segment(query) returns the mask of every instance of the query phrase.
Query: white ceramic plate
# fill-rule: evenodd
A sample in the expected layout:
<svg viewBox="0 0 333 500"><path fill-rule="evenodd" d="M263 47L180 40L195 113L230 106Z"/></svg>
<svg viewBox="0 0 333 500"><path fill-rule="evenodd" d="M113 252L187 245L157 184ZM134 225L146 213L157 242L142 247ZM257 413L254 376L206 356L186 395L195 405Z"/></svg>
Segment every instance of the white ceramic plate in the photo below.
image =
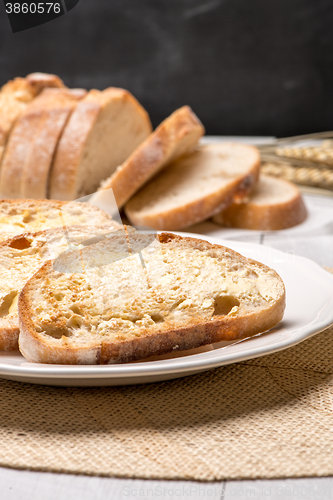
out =
<svg viewBox="0 0 333 500"><path fill-rule="evenodd" d="M316 333L320 332L333 322L333 276L310 260L276 250L272 248L245 242L226 241L206 236L199 237L213 243L224 244L246 256L262 262L275 269L285 282L287 294L287 305L283 321L271 331L236 343L222 343L209 346L200 349L152 359L148 361L116 365L90 366L47 365L27 363L21 355L17 354L0 352L0 377L13 380L39 384L70 386L104 386L138 384L172 379L201 372L206 370L275 352L296 344ZM178 233L187 236L198 237L198 234Z"/></svg>

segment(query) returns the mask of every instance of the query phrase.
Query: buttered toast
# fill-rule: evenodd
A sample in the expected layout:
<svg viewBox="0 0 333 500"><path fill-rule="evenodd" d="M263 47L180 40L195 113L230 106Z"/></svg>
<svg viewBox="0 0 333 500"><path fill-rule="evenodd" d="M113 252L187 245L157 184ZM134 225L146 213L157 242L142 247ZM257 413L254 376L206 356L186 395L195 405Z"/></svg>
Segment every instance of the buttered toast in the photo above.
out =
<svg viewBox="0 0 333 500"><path fill-rule="evenodd" d="M114 221L110 221L105 226L74 226L52 229L35 233L28 233L20 234L0 244L0 350L17 350L19 330L17 304L20 291L28 280L42 265L45 261L56 256L70 248L77 248L89 243L93 239L97 237L107 237L111 231L123 231L122 227Z"/></svg>
<svg viewBox="0 0 333 500"><path fill-rule="evenodd" d="M285 290L283 282L276 272L265 265L246 258L228 248L197 239L163 233L144 245L145 235L134 233L126 240L117 236L78 251L63 254L54 261L47 262L25 285L19 297L20 349L28 361L43 363L86 364L123 363L177 350L189 349L224 340L235 340L265 331L278 323L282 318L285 306ZM125 256L129 244L132 254Z"/></svg>
<svg viewBox="0 0 333 500"><path fill-rule="evenodd" d="M0 242L4 241L16 235L27 232L37 232L52 228L76 225L86 225L92 227L107 223L112 219L106 212L94 206L84 202L66 202L54 200L42 200L20 199L18 200L0 200Z"/></svg>

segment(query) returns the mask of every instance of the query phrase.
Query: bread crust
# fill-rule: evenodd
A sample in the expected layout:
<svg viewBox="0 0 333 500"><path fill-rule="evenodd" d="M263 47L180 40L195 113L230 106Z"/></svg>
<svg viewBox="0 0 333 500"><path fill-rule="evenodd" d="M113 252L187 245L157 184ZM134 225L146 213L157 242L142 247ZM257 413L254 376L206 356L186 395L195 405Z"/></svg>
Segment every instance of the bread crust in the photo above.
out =
<svg viewBox="0 0 333 500"><path fill-rule="evenodd" d="M112 189L119 210L125 204L134 193L159 171L168 164L184 154L192 152L199 140L204 135L205 130L201 122L193 112L189 106L184 106L177 110L162 122L150 135L130 156L116 171L111 177L103 182L98 190Z"/></svg>
<svg viewBox="0 0 333 500"><path fill-rule="evenodd" d="M24 166L21 181L20 197L24 198L28 197L38 199L47 198L49 174L51 169L52 161L56 151L57 145L63 130L71 114L80 100L86 95L87 91L83 89L46 89L41 93L46 97L42 100L40 109L41 115L42 125L31 147ZM46 98L50 102L45 106L43 102Z"/></svg>
<svg viewBox="0 0 333 500"><path fill-rule="evenodd" d="M138 116L140 116L142 129L142 137L139 142L151 132L151 124L147 113L139 103L128 91L111 87L101 92L94 90L90 91L86 97L81 101L72 114L59 141L51 170L49 193L49 198L53 199L68 200L72 200L93 192L93 188L89 193L80 193L80 187L78 183L79 170L86 143L98 119L99 114L107 103L113 100L117 101L121 100L125 104L132 106ZM135 143L132 150L138 145Z"/></svg>
<svg viewBox="0 0 333 500"><path fill-rule="evenodd" d="M29 103L46 87L65 87L60 78L55 75L40 73L33 73L24 78L18 77L8 82L1 88L0 95L0 105L1 109L0 120L0 164L2 159L6 144L11 130L16 120L24 110Z"/></svg>
<svg viewBox="0 0 333 500"><path fill-rule="evenodd" d="M250 196L247 202L235 203L219 214L212 219L217 223L229 227L256 230L280 230L292 227L301 223L306 219L307 211L301 194L298 187L289 182L284 180L262 175L261 175L256 190L260 191L260 179L267 180L274 185L275 182L286 186L286 190L290 191L290 196L288 200L278 201L267 199L266 203L257 203L255 196Z"/></svg>
<svg viewBox="0 0 333 500"><path fill-rule="evenodd" d="M45 88L26 108L16 122L9 138L2 164L0 180L0 189L2 197L17 198L46 198L48 177L58 140L68 118L78 101L84 97L86 91L78 89L71 90L66 88Z"/></svg>
<svg viewBox="0 0 333 500"><path fill-rule="evenodd" d="M33 90L35 96L39 94L43 89L48 88L64 88L66 87L61 79L57 75L38 72L33 72L35 73L28 74L25 79L29 85Z"/></svg>
<svg viewBox="0 0 333 500"><path fill-rule="evenodd" d="M19 349L18 345L19 333L19 327L17 318L10 318L3 320L2 318L0 321L0 351L18 351Z"/></svg>
<svg viewBox="0 0 333 500"><path fill-rule="evenodd" d="M283 283L277 273L273 271L274 277L279 281L282 290L280 296L273 302L259 312L250 312L241 317L221 316L217 319L192 321L189 325L174 328L171 324L168 330L158 330L152 334L148 329L144 330L139 338L114 342L95 339L91 340L89 344L78 347L69 343L63 335L62 343L56 342L52 338L46 340L44 336L36 331L32 318L32 304L28 295L34 290L35 280L41 277L46 278L52 269L52 262L47 262L24 287L19 298L19 312L20 330L19 345L22 353L28 361L46 363L73 364L96 364L123 363L145 358L153 355L164 354L177 350L185 350L220 341L241 339L272 328L282 319L285 307L285 291ZM238 261L257 264L264 270L272 270L263 264L247 259L234 251L202 240L188 237L183 238L169 233L163 233L159 236L161 244L175 243L181 245L187 245L202 250L226 251Z"/></svg>
<svg viewBox="0 0 333 500"><path fill-rule="evenodd" d="M87 102L83 99L72 115L65 128L59 142L51 168L48 198L53 199L68 200L76 198L76 177L82 151L91 129L94 125L101 109L99 102Z"/></svg>
<svg viewBox="0 0 333 500"><path fill-rule="evenodd" d="M136 194L125 206L125 212L131 224L139 226L146 226L165 231L170 230L179 230L208 219L226 208L234 202L240 200L250 193L257 182L261 160L259 152L255 147L246 145L254 154L254 160L243 175L238 175L231 179L226 186L216 188L214 192L207 195L201 194L189 201L185 201L180 205L178 204L171 208L157 212L146 210L144 202L146 186ZM154 186L154 182L158 182L159 176L150 182L147 187ZM236 143L226 146L237 147ZM163 172L159 175L163 176Z"/></svg>

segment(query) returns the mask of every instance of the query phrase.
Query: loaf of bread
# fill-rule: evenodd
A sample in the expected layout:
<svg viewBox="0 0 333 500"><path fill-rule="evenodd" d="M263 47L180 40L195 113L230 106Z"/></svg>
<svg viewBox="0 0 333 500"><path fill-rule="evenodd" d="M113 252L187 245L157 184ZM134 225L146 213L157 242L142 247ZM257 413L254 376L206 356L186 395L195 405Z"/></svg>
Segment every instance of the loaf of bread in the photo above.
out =
<svg viewBox="0 0 333 500"><path fill-rule="evenodd" d="M33 73L24 78L19 77L7 83L1 88L0 95L0 165L7 142L11 130L16 120L25 109L28 104L45 88L50 87L65 87L60 78L55 75L40 73Z"/></svg>
<svg viewBox="0 0 333 500"><path fill-rule="evenodd" d="M83 100L77 105L68 122L60 139L55 155L51 171L49 196L53 199L64 200L71 200L79 198L96 191L101 181L110 176L114 171L151 132L151 124L147 113L134 97L126 90L115 88L109 88L103 91L91 90Z"/></svg>
<svg viewBox="0 0 333 500"><path fill-rule="evenodd" d="M134 233L126 240L117 236L83 249L60 255L56 260L45 263L25 285L19 297L20 351L30 362L72 364L97 364L130 362L153 355L188 349L224 340L234 340L253 335L271 328L282 319L285 303L285 289L282 281L275 271L264 265L246 258L227 248L194 238L183 238L170 234L161 234L145 248L145 235ZM127 255L127 245L131 248L132 255Z"/></svg>
<svg viewBox="0 0 333 500"><path fill-rule="evenodd" d="M259 151L254 146L232 143L223 143L202 146L194 152L175 161L154 178L132 197L125 207L125 212L131 224L150 227L160 230L177 230L205 220L213 216L248 194L253 188L259 175L260 159Z"/></svg>
<svg viewBox="0 0 333 500"><path fill-rule="evenodd" d="M261 174L259 180L252 193L249 195L247 200L240 203L235 203L214 217L213 220L219 224L229 227L257 230L280 230L292 227L304 221L307 215L307 211L305 205L298 187L287 181Z"/></svg>
<svg viewBox="0 0 333 500"><path fill-rule="evenodd" d="M20 200L0 200L0 243L16 235L28 232L36 232L51 228L72 226L73 225L84 225L92 228L96 225L107 224L111 221L111 217L105 212L96 207L86 203L55 201L57 200L35 200L24 199Z"/></svg>
<svg viewBox="0 0 333 500"><path fill-rule="evenodd" d="M40 73L35 73L23 78L17 78L3 86L0 92L0 198L74 200L93 193L92 202L98 206L105 206L113 196L119 209L124 206L126 215L132 224L163 230L181 229L213 217L220 224L247 229L261 229L276 230L290 227L304 220L306 211L302 198L296 187L278 180L262 180L250 199L246 199L254 188L259 175L260 155L256 148L244 144L226 143L198 146L198 142L204 133L204 127L189 106L184 106L173 113L153 131L147 112L127 90L112 87L102 90L68 89L57 76Z"/></svg>
<svg viewBox="0 0 333 500"><path fill-rule="evenodd" d="M48 183L52 162L60 136L71 113L79 100L85 96L86 91L82 89L48 88L42 91L26 108L16 121L9 138L1 166L0 175L0 195L4 198L31 198L40 199L47 198Z"/></svg>
<svg viewBox="0 0 333 500"><path fill-rule="evenodd" d="M107 179L103 181L99 190L112 189L118 208L121 208L137 190L159 171L168 164L180 157L193 151L205 131L203 126L199 120L193 112L188 106L184 106L173 113L156 128L143 143L139 145L124 163ZM100 195L98 191L93 198L96 202Z"/></svg>
<svg viewBox="0 0 333 500"><path fill-rule="evenodd" d="M70 248L81 246L90 241L97 236L109 236L110 232L120 230L122 227L114 221L109 221L107 225L91 227L87 226L72 226L47 230L35 233L23 233L1 243L0 244L0 342L0 350L17 350L19 332L17 304L19 294L24 285L33 274L40 268L44 261L56 256Z"/></svg>

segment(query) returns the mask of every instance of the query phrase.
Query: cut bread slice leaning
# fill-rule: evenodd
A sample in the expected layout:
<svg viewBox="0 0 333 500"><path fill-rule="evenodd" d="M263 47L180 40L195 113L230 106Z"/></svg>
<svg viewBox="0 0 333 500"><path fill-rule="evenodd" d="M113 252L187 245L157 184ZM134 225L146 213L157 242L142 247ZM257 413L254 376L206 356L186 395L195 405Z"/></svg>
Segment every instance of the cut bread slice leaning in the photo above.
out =
<svg viewBox="0 0 333 500"><path fill-rule="evenodd" d="M111 218L107 213L100 209L87 203L75 202L68 202L52 200L37 200L23 199L21 200L0 200L0 242L4 241L16 235L28 232L36 232L58 227L77 225L85 225L92 228L97 225L108 224Z"/></svg>
<svg viewBox="0 0 333 500"><path fill-rule="evenodd" d="M179 350L185 350L220 341L244 338L267 330L275 325L282 319L285 305L285 291L283 282L276 272L265 265L246 258L227 248L194 238L183 238L170 234L162 234L145 248L141 241L144 235L134 233L128 240L134 254L121 260L113 258L123 252L126 245L115 237L84 249L61 255L55 262L47 262L26 284L19 297L20 336L19 341L20 351L28 361L46 363L77 364L93 364L122 363ZM140 255L135 251L137 247L142 249Z"/></svg>
<svg viewBox="0 0 333 500"><path fill-rule="evenodd" d="M25 233L14 237L0 244L0 350L17 350L19 330L17 304L19 294L24 285L33 274L42 266L43 262L71 248L82 246L95 238L108 237L112 231L122 231L122 227L116 221L109 221L108 225L91 227L85 226L72 226L65 228L58 228L36 233Z"/></svg>
<svg viewBox="0 0 333 500"><path fill-rule="evenodd" d="M261 174L258 182L253 191L246 201L232 205L225 210L215 216L213 220L218 223L228 227L257 230L279 230L288 228L297 225L304 221L307 215L307 211L305 205L298 187L287 181Z"/></svg>
<svg viewBox="0 0 333 500"><path fill-rule="evenodd" d="M99 190L112 189L118 208L122 207L136 191L161 169L184 154L192 152L205 131L203 126L190 107L184 106L173 113L158 126L143 143L139 145L126 161L107 179L103 181ZM104 195L98 192L92 197L95 200Z"/></svg>
<svg viewBox="0 0 333 500"><path fill-rule="evenodd" d="M55 75L40 73L33 73L24 78L19 77L6 83L1 89L0 94L0 107L1 111L0 116L0 164L7 143L10 132L16 120L25 109L28 104L45 88L52 87L65 87L60 78Z"/></svg>
<svg viewBox="0 0 333 500"><path fill-rule="evenodd" d="M42 199L47 197L48 177L59 138L66 123L72 111L80 99L84 97L87 92L82 89L52 88L46 88L28 105L17 120L10 135L2 162L0 177L0 193L3 198L29 198Z"/></svg>
<svg viewBox="0 0 333 500"><path fill-rule="evenodd" d="M125 206L125 212L131 223L140 226L146 226L161 230L178 230L199 222L211 217L227 207L235 201L244 198L253 188L259 175L260 155L258 149L248 145L232 143L222 143L202 146L194 152L174 162L142 188Z"/></svg>
<svg viewBox="0 0 333 500"><path fill-rule="evenodd" d="M147 113L134 97L126 90L114 88L109 88L103 91L91 90L78 105L69 120L59 141L51 171L49 197L53 199L66 200L73 200L95 192L101 181L114 172L114 171L151 132L151 124Z"/></svg>

